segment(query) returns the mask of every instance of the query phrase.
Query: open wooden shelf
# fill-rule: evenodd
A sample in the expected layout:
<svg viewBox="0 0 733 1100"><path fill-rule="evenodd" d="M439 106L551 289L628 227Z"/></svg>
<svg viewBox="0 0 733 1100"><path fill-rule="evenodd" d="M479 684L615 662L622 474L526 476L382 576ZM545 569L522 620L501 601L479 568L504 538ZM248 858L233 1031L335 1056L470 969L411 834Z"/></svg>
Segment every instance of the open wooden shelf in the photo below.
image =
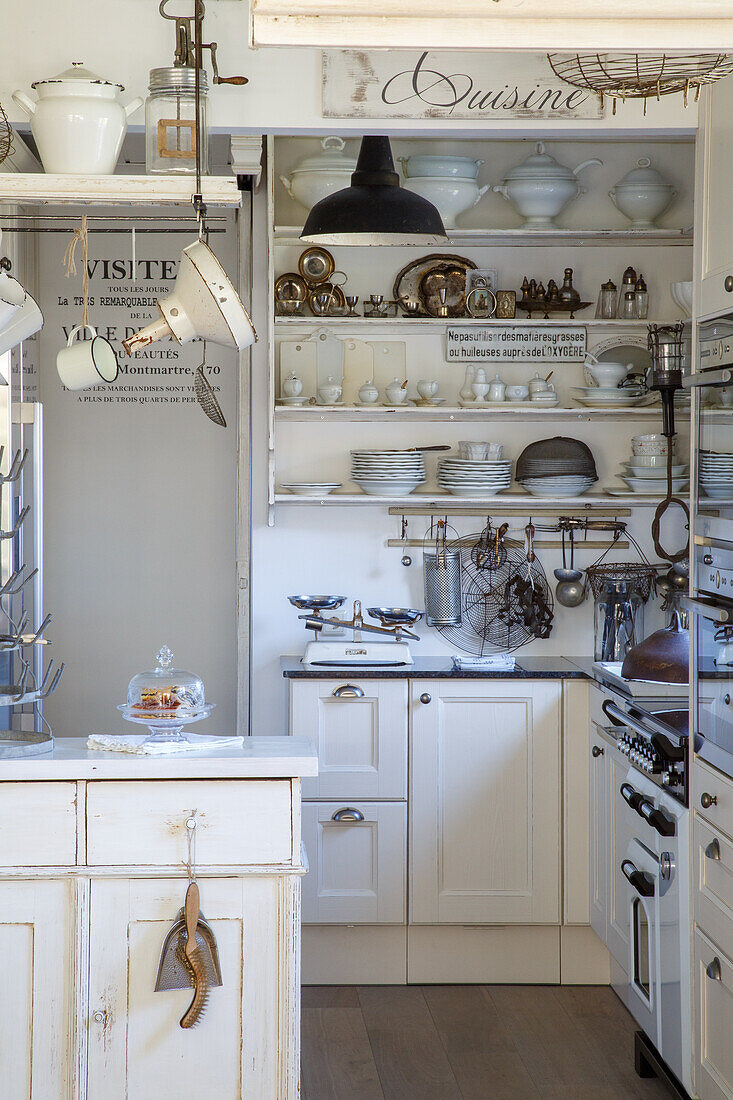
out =
<svg viewBox="0 0 733 1100"><path fill-rule="evenodd" d="M556 408L530 407L518 404L507 403L506 408L464 408L457 406L448 406L389 408L381 406L359 407L355 406L335 407L313 405L297 407L275 406L275 421L307 423L316 421L387 422L440 422L463 421L499 422L572 421L607 420L622 422L631 419L659 420L662 413L661 404L620 409ZM689 416L689 410L674 409L678 418Z"/></svg>
<svg viewBox="0 0 733 1100"><path fill-rule="evenodd" d="M435 318L431 317L415 318L400 316L393 318L374 318L339 316L307 316L289 317L277 316L274 321L275 331L310 331L325 327L361 332L386 328L398 328L411 333L428 330L442 332L448 327L465 326L469 327L486 326L500 327L526 325L550 327L564 327L573 326L637 332L646 330L650 323L673 325L674 321L624 320L602 320L591 317L576 316L572 319L555 317L547 319L535 318L528 319L524 313L512 319L500 319L494 318L480 319L465 317L447 318Z"/></svg>
<svg viewBox="0 0 733 1100"><path fill-rule="evenodd" d="M627 246L633 243L649 246L691 246L693 242L692 228L622 229L569 229L561 228L541 230L521 229L488 229L454 229L450 231L446 244L433 247L438 248L459 245L530 247L540 245L547 246L590 245ZM303 227L275 225L274 230L275 243L304 247L304 242L299 238Z"/></svg>
<svg viewBox="0 0 733 1100"><path fill-rule="evenodd" d="M461 497L446 493L422 493L418 491L402 497L374 496L359 492L335 492L322 497L306 496L277 492L274 498L275 504L280 504L339 507L348 505L367 506L434 506L438 508L445 506L452 511L462 507L474 508L478 505L487 506L498 512L502 506L515 508L521 506L531 512L549 508L591 508L602 505L606 508L623 510L632 507L656 507L663 496L629 493L618 497L604 492L573 497L538 497L525 492L515 490L493 496Z"/></svg>
<svg viewBox="0 0 733 1100"><path fill-rule="evenodd" d="M0 203L24 205L100 205L185 206L190 208L195 182L192 178L156 175L125 175L79 176L38 173L0 173ZM202 179L202 190L205 203L211 207L240 207L241 199L236 177L232 176L207 176Z"/></svg>

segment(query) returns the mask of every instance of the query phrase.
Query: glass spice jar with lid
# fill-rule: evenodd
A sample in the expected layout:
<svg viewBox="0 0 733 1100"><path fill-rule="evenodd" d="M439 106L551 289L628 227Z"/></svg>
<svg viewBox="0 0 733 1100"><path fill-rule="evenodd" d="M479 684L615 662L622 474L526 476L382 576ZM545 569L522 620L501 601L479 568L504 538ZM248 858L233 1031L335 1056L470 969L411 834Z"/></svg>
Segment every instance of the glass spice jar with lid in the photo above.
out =
<svg viewBox="0 0 733 1100"><path fill-rule="evenodd" d="M146 172L153 174L194 174L196 170L196 150L195 67L175 65L155 68L150 71L149 95L146 101ZM209 172L207 114L208 77L205 70L199 69L201 169L202 175Z"/></svg>
<svg viewBox="0 0 733 1100"><path fill-rule="evenodd" d="M635 297L636 315L637 319L644 320L648 318L649 301L649 297L647 285L641 272L635 286Z"/></svg>
<svg viewBox="0 0 733 1100"><path fill-rule="evenodd" d="M613 281L610 279L601 285L596 311L596 318L606 320L615 319L617 312L617 287Z"/></svg>

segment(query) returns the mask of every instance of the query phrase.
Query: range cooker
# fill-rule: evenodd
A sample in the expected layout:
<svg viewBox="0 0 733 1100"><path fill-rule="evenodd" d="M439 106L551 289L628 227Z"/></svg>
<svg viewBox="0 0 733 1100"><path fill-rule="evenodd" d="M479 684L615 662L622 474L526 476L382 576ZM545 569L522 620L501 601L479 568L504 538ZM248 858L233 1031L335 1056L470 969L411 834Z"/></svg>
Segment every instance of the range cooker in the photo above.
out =
<svg viewBox="0 0 733 1100"><path fill-rule="evenodd" d="M690 1075L691 1058L689 920L688 713L685 700L667 697L633 697L619 688L601 684L594 687L591 711L595 727L592 767L603 764L608 803L599 848L603 848L608 858L606 913L592 903L591 922L612 955L612 984L640 1026L636 1039L636 1062L639 1073L655 1072L664 1078L675 1096L685 1099L692 1090ZM598 805L592 812L605 814Z"/></svg>

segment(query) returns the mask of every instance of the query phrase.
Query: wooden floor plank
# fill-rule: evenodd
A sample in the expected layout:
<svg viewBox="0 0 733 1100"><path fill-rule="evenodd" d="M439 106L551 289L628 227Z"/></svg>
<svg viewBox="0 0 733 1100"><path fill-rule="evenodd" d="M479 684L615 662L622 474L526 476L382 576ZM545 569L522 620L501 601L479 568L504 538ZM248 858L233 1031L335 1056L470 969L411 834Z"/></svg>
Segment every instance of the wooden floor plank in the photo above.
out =
<svg viewBox="0 0 733 1100"><path fill-rule="evenodd" d="M330 1007L325 1008L305 1008L302 1013L302 1059L301 1064L303 1100L385 1100L379 1080L360 1007Z"/></svg>
<svg viewBox="0 0 733 1100"><path fill-rule="evenodd" d="M421 990L415 987L359 987L357 991L385 1100L461 1100L461 1093Z"/></svg>
<svg viewBox="0 0 733 1100"><path fill-rule="evenodd" d="M355 986L302 986L301 991L301 1002L303 1008L335 1008L339 1007L360 1008L357 990Z"/></svg>

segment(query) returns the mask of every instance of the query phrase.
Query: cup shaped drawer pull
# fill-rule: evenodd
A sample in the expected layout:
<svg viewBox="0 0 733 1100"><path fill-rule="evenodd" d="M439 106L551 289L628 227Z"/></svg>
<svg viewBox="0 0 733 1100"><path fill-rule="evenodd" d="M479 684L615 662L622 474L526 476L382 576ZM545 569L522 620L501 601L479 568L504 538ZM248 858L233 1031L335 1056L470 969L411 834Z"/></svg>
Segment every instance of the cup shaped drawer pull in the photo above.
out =
<svg viewBox="0 0 733 1100"><path fill-rule="evenodd" d="M721 857L721 853L720 844L717 838L714 838L707 846L705 849L705 857L714 861L720 861Z"/></svg>
<svg viewBox="0 0 733 1100"><path fill-rule="evenodd" d="M334 812L332 816L331 820L335 822L361 822L365 819L363 813L358 809L351 807L344 807Z"/></svg>
<svg viewBox="0 0 733 1100"><path fill-rule="evenodd" d="M719 959L716 955L706 967L706 975L711 980L718 981L722 981L722 975L721 964Z"/></svg>
<svg viewBox="0 0 733 1100"><path fill-rule="evenodd" d="M364 690L357 685L347 683L335 688L332 693L332 697L341 699L348 698L364 698Z"/></svg>

